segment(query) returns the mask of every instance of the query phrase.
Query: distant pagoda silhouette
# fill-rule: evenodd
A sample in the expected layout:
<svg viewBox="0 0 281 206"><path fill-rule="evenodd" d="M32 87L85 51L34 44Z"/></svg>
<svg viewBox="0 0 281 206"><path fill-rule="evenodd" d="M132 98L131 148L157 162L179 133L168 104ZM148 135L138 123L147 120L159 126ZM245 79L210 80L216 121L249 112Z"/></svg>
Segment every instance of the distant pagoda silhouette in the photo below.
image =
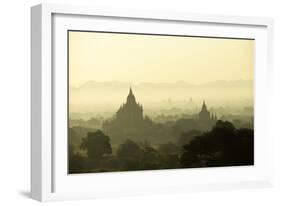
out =
<svg viewBox="0 0 281 206"><path fill-rule="evenodd" d="M106 120L103 124L103 131L110 136L113 142L121 142L127 139L137 139L141 137L147 136L148 128L151 128L152 122L148 117L143 115L143 108L141 104L137 102L134 94L131 87L130 88L129 93L127 97L126 103L122 104L117 111L113 118Z"/></svg>
<svg viewBox="0 0 281 206"><path fill-rule="evenodd" d="M110 137L112 145L122 143L128 139L138 142L148 141L151 142L158 142L167 141L167 139L172 140L175 134L176 128L180 127L180 133L186 131L192 130L207 131L211 129L215 124L217 120L217 117L209 111L204 100L201 110L196 114L195 114L194 118L188 119L179 119L173 123L175 125L171 127L171 122L165 125L165 123L161 124L154 122L149 118L142 113L144 113L143 106L135 100L136 98L131 87L130 86L129 93L126 98L126 102L121 105L113 117L104 121L102 127L103 132Z"/></svg>
<svg viewBox="0 0 281 206"><path fill-rule="evenodd" d="M128 126L131 125L139 124L140 122L144 120L143 115L143 109L141 104L137 103L131 87L130 86L129 94L128 94L126 103L120 106L120 107L116 113L116 121L121 122L126 125Z"/></svg>
<svg viewBox="0 0 281 206"><path fill-rule="evenodd" d="M197 122L198 120L198 125L200 129L204 130L208 130L212 128L215 124L217 120L217 118L215 114L211 114L208 110L204 99L203 104L201 110L196 117Z"/></svg>

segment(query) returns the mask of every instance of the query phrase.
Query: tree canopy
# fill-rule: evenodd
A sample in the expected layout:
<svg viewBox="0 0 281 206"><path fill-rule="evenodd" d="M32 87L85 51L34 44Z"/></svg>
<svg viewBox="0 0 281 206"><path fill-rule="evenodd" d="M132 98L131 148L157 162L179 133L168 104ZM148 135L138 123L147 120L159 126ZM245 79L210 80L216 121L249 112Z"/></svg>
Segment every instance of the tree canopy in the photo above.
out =
<svg viewBox="0 0 281 206"><path fill-rule="evenodd" d="M96 132L88 132L87 137L82 139L82 144L81 142L80 148L87 151L87 154L88 158L94 159L98 159L103 157L106 154L111 154L112 152L112 150L110 142L110 138L104 134L101 130L97 130Z"/></svg>
<svg viewBox="0 0 281 206"><path fill-rule="evenodd" d="M230 122L224 121L219 120L211 131L198 136L189 143L184 146L184 151L181 157L181 163L183 167L199 167L222 166L245 165L253 165L254 161L254 143L253 145L254 137L253 130L249 129L236 129Z"/></svg>

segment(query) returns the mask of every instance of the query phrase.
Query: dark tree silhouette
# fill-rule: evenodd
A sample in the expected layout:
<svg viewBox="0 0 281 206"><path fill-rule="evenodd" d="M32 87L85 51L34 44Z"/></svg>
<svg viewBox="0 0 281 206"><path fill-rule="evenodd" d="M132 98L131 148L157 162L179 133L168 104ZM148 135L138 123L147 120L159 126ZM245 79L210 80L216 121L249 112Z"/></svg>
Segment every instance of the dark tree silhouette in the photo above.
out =
<svg viewBox="0 0 281 206"><path fill-rule="evenodd" d="M174 143L172 142L166 142L168 143L164 143L159 146L158 150L161 156L161 167L164 169L174 168L178 168L179 166L179 155L180 147Z"/></svg>
<svg viewBox="0 0 281 206"><path fill-rule="evenodd" d="M69 145L69 166L68 164L69 169L69 173L73 174L74 173L78 173L85 172L86 170L85 164L86 160L81 154L77 152L75 154L73 145Z"/></svg>
<svg viewBox="0 0 281 206"><path fill-rule="evenodd" d="M178 154L179 150L179 148L175 143L171 142L167 142L167 143L160 144L158 150L161 154L167 155L171 155Z"/></svg>
<svg viewBox="0 0 281 206"><path fill-rule="evenodd" d="M101 130L97 130L96 132L89 132L87 135L87 137L82 139L82 144L81 142L80 148L87 151L87 155L89 159L93 159L95 160L100 159L106 154L110 154L112 153L112 149L110 143L110 138L104 134Z"/></svg>
<svg viewBox="0 0 281 206"><path fill-rule="evenodd" d="M133 141L128 139L125 143L121 144L117 150L117 156L120 158L129 158L127 157L138 159L142 156L142 151L139 145Z"/></svg>
<svg viewBox="0 0 281 206"><path fill-rule="evenodd" d="M178 141L178 145L181 146L188 144L189 142L197 136L198 136L203 132L201 132L197 130L190 130L192 131L184 132L182 133Z"/></svg>
<svg viewBox="0 0 281 206"><path fill-rule="evenodd" d="M123 170L136 170L140 169L141 165L141 160L143 153L143 152L139 145L133 141L128 139L128 140L125 141L125 143L121 144L117 150L117 156L120 160L121 168L122 166Z"/></svg>
<svg viewBox="0 0 281 206"><path fill-rule="evenodd" d="M141 143L141 146L143 153L141 161L142 165L142 169L146 170L149 169L160 169L161 167L161 159L159 154L157 150L154 147L153 148L149 142L146 141Z"/></svg>
<svg viewBox="0 0 281 206"><path fill-rule="evenodd" d="M151 146L149 142L143 142L139 144L131 140L127 140L125 143L121 144L117 151L117 157L120 159L121 163L122 170L134 170L159 169L160 167L160 157L158 151Z"/></svg>
<svg viewBox="0 0 281 206"><path fill-rule="evenodd" d="M173 135L176 139L180 138L182 133L185 132L187 132L198 128L198 124L194 119L190 119L180 118L182 119L178 119L175 123L173 127Z"/></svg>
<svg viewBox="0 0 281 206"><path fill-rule="evenodd" d="M200 167L223 166L254 165L254 147L253 130L249 129L236 129L230 122L224 121L219 120L211 131L203 134L199 136L194 139L188 144L184 146L184 152L181 157L181 163L183 167Z"/></svg>

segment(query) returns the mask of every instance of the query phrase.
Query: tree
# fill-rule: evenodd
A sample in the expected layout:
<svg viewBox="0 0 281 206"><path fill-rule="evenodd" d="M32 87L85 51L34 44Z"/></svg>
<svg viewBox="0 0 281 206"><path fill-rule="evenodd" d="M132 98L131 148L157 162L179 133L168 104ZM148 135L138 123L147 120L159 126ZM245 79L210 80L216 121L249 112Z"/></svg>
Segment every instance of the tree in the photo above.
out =
<svg viewBox="0 0 281 206"><path fill-rule="evenodd" d="M158 149L161 154L167 155L171 155L178 154L179 150L179 148L175 143L171 142L165 142L167 143L160 144Z"/></svg>
<svg viewBox="0 0 281 206"><path fill-rule="evenodd" d="M188 144L189 142L197 136L198 136L202 133L200 131L196 130L191 130L187 132L183 132L180 137L178 141L178 145L181 146Z"/></svg>
<svg viewBox="0 0 281 206"><path fill-rule="evenodd" d="M203 134L199 136L194 139L188 144L184 146L184 151L181 157L181 163L183 167L194 167L217 166L224 166L247 165L252 165L254 162L254 141L253 130L249 129L236 129L230 122L224 121L219 120L211 131Z"/></svg>
<svg viewBox="0 0 281 206"><path fill-rule="evenodd" d="M142 155L142 151L139 145L133 141L129 139L128 139L124 142L126 143L121 144L117 150L117 156L120 158L130 158L139 159Z"/></svg>
<svg viewBox="0 0 281 206"><path fill-rule="evenodd" d="M138 144L133 141L129 139L128 139L122 144L121 144L117 150L117 156L120 160L121 168L124 170L136 170L140 169L141 165L141 159L143 152Z"/></svg>
<svg viewBox="0 0 281 206"><path fill-rule="evenodd" d="M153 148L149 142L145 141L146 142L142 142L140 145L143 152L142 158L141 161L142 165L141 169L148 170L156 169L160 169L161 167L161 158L158 152L155 148Z"/></svg>
<svg viewBox="0 0 281 206"><path fill-rule="evenodd" d="M187 132L198 128L198 126L197 122L193 119L189 119L181 118L182 119L178 119L175 123L173 127L173 136L177 138L177 139L180 138L180 137L183 132Z"/></svg>
<svg viewBox="0 0 281 206"><path fill-rule="evenodd" d="M161 156L161 168L165 169L174 168L172 169L180 167L179 166L179 154L180 148L175 143L171 142L166 142L168 143L164 143L159 146L158 150Z"/></svg>
<svg viewBox="0 0 281 206"><path fill-rule="evenodd" d="M97 130L96 132L88 132L87 137L82 139L82 144L81 142L80 148L87 151L87 155L89 159L98 160L102 158L105 154L110 154L112 153L112 149L110 143L110 138L104 134L101 130Z"/></svg>
<svg viewBox="0 0 281 206"><path fill-rule="evenodd" d="M160 157L156 149L155 149L147 142L143 142L138 144L135 142L131 140L127 140L126 142L120 145L117 151L117 157L120 159L122 170L135 170L156 169L160 169Z"/></svg>
<svg viewBox="0 0 281 206"><path fill-rule="evenodd" d="M86 162L85 157L84 157L78 152L76 152L75 154L73 145L70 144L69 147L69 173L71 174L78 173L82 173L86 171Z"/></svg>

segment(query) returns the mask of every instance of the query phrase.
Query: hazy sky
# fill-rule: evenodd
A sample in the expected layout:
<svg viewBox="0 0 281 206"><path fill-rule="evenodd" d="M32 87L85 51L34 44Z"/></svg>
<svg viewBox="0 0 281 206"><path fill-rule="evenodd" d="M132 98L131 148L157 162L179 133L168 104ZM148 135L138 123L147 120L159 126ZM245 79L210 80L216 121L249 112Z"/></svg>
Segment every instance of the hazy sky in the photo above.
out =
<svg viewBox="0 0 281 206"><path fill-rule="evenodd" d="M86 32L69 32L69 73L70 85L74 86L78 86L88 81L124 81L133 83L146 82L167 82L186 81L192 83L199 84L211 81L222 80L253 80L254 54L254 40L248 40L225 39L207 38L183 37L148 35L121 34Z"/></svg>

